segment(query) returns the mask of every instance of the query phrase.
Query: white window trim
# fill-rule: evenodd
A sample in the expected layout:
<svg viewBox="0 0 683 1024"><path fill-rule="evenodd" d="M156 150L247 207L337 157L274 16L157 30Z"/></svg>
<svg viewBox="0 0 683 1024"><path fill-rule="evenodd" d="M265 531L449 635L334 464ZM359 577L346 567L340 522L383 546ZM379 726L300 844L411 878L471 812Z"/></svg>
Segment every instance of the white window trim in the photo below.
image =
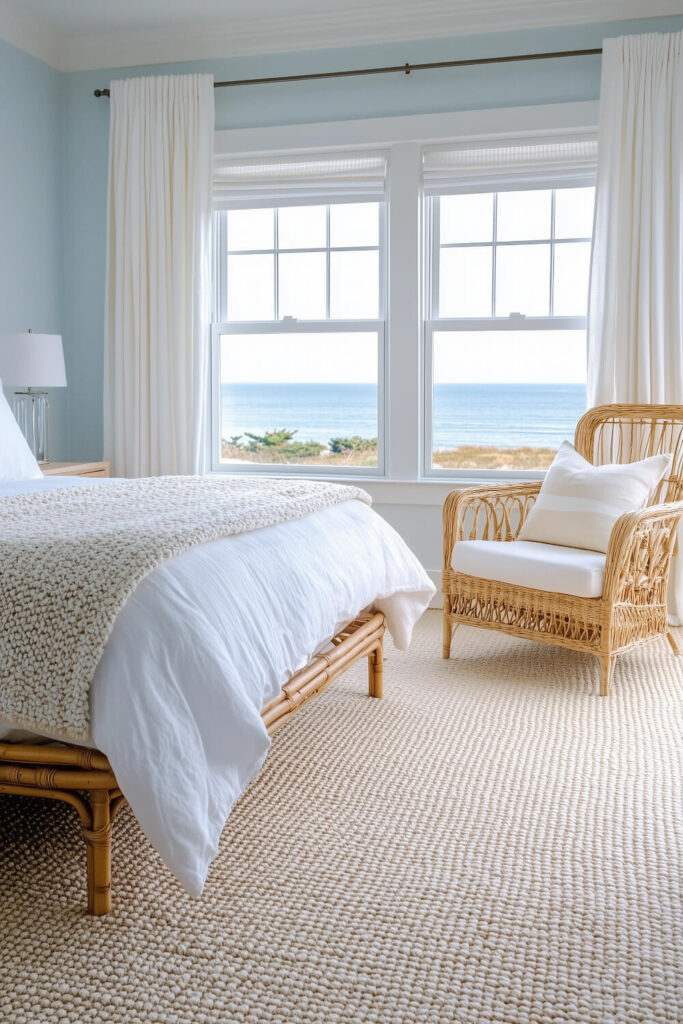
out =
<svg viewBox="0 0 683 1024"><path fill-rule="evenodd" d="M470 242L441 243L439 235L439 203L441 196L424 197L425 220L429 236L425 247L429 252L431 268L429 292L427 298L428 319L444 323L450 319L457 325L460 321L452 318L441 318L440 311L439 254L441 249L479 248L483 245L490 246L493 256L493 265L491 297L491 317L481 319L482 323L495 321L497 330L503 322L503 318L494 316L496 273L496 255L500 249L518 246L543 245L550 246L549 306L554 304L555 258L557 246L575 242L590 242L590 238L583 236L557 238L554 233L555 213L555 197L558 190L555 184L539 182L536 189L551 191L553 196L551 221L552 227L548 237L523 239L503 240L493 237L490 243ZM548 319L559 329L566 329L566 325L561 321L569 319L582 319L585 327L586 317L561 317L551 312L547 317L539 318L524 317L526 328L532 320ZM569 187L595 186L595 174L591 179L585 178L582 185ZM494 208L494 234L496 221L497 199ZM537 329L549 329L544 326L537 326ZM461 329L487 329L466 327ZM470 191L461 194L475 194Z"/></svg>
<svg viewBox="0 0 683 1024"><path fill-rule="evenodd" d="M214 320L211 331L210 372L211 399L209 404L208 461L212 473L233 473L253 475L281 475L318 476L322 471L335 478L356 477L382 479L386 478L386 455L387 419L386 406L387 350L386 342L387 304L386 288L388 255L387 246L386 201L370 200L379 204L379 231L378 246L326 247L295 250L287 249L283 252L325 252L327 256L327 311L329 316L329 255L338 251L378 251L379 303L379 318L305 320L289 317L285 319L261 321L232 321L227 318L227 288L214 288ZM290 464L282 470L276 464L238 463L221 461L221 396L215 382L220 379L220 335L264 334L339 333L377 333L377 467L330 467ZM221 210L216 210L214 216L219 218L214 227L214 242L218 242L213 255L215 281L226 281L228 252L225 235L225 218L220 218ZM276 244L274 249L262 250L277 257L278 249ZM326 236L329 243L329 216ZM260 250L244 250L252 254Z"/></svg>
<svg viewBox="0 0 683 1024"><path fill-rule="evenodd" d="M432 389L433 367L433 336L435 332L452 330L467 331L491 331L520 330L520 324L524 324L524 330L586 330L586 317L555 317L521 318L511 317L507 319L492 320L461 319L457 320L441 319L426 320L425 327L424 379L423 383L424 423L422 457L423 472L422 479L447 479L457 483L494 481L501 482L508 480L530 481L542 479L545 475L544 471L449 469L432 465L433 449L433 400Z"/></svg>
<svg viewBox="0 0 683 1024"><path fill-rule="evenodd" d="M379 212L378 245L334 246L330 244L297 248L280 248L275 238L272 248L235 250L228 249L225 233L227 220L221 216L222 210L214 210L214 241L219 240L214 255L215 265L214 269L217 281L225 282L227 278L227 262L229 255L252 254L274 255L275 282L277 281L278 267L277 258L278 254L323 253L326 257L326 322L330 321L330 254L338 252L347 252L378 251L378 278L380 285L378 299L378 319L386 320L386 292L387 254L386 203L384 200L368 200L378 204ZM224 287L214 289L215 319L228 323L227 297L228 289ZM330 224L328 211L326 230L326 239L329 244ZM263 321L264 326L283 322L282 320ZM343 317L330 322L341 324L348 322ZM331 203L319 204L314 201L310 205L324 205L329 206L338 204Z"/></svg>
<svg viewBox="0 0 683 1024"><path fill-rule="evenodd" d="M544 478L544 471L449 469L433 465L433 338L435 332L512 331L587 330L587 316L526 316L511 314L507 317L494 316L496 269L495 253L499 247L536 244L550 246L549 304L553 304L555 249L556 244L588 241L585 237L555 239L554 231L556 190L561 187L561 177L555 174L546 181L537 179L531 188L552 190L553 196L550 235L543 238L500 241L495 237L495 208L494 213L494 234L491 245L494 254L491 299L491 316L479 318L452 318L439 316L439 256L441 245L439 235L439 194L424 198L424 207L427 236L425 242L430 268L426 302L429 314L424 322L424 369L423 392L424 419L422 461L423 477L459 480L497 481L512 480L536 480ZM584 175L581 181L570 180L567 187L580 187L595 184L595 176ZM446 248L467 248L481 243L449 243ZM470 187L456 191L471 194ZM455 190L451 189L442 195L454 194Z"/></svg>
<svg viewBox="0 0 683 1024"><path fill-rule="evenodd" d="M383 410L385 429L384 473L344 475L345 482L356 481L369 490L377 503L439 505L450 488L494 478L492 471L424 471L431 461L431 448L428 462L422 441L432 434L426 430L425 373L425 331L422 308L429 287L423 262L425 225L422 214L424 203L415 201L421 194L421 162L423 146L469 140L490 141L535 133L550 137L597 130L599 105L596 101L523 107L417 115L325 123L227 130L215 133L215 154L243 157L338 149L385 149L389 155L387 187L387 293ZM308 478L340 479L329 471L315 472L309 467L299 467ZM504 473L497 478L524 479L526 474ZM215 443L211 426L206 432L209 446ZM284 475L273 468L270 475ZM213 465L213 451L207 452ZM529 474L534 480L543 474Z"/></svg>
<svg viewBox="0 0 683 1024"><path fill-rule="evenodd" d="M212 324L211 347L211 444L211 471L215 473L233 473L253 475L297 475L309 477L316 474L315 467L303 465L289 464L285 472L272 464L221 462L221 440L220 436L221 410L221 390L212 384L219 379L220 365L220 335L243 334L361 333L377 333L378 374L378 436L377 467L356 467L350 475L348 467L331 467L325 470L326 475L346 479L350 476L376 478L384 476L386 423L385 380L386 370L385 320L380 319L356 320L297 320L292 318L287 320L262 322L254 321L243 322L229 321Z"/></svg>

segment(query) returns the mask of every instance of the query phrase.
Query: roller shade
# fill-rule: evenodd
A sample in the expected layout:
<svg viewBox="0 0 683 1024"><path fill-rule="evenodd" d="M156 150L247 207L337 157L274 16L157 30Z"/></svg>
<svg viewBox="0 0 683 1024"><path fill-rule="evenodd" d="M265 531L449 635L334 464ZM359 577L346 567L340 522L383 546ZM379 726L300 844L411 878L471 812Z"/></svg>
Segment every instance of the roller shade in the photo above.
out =
<svg viewBox="0 0 683 1024"><path fill-rule="evenodd" d="M376 153L346 153L279 157L271 159L247 159L237 160L219 156L214 157L213 201L215 209L231 209L348 202L379 201L384 198L387 166L386 155Z"/></svg>
<svg viewBox="0 0 683 1024"><path fill-rule="evenodd" d="M550 140L546 137L476 145L470 143L455 147L431 147L424 150L423 169L425 195L430 195L511 190L544 187L568 187L594 184L597 159L597 136L590 133L577 137Z"/></svg>

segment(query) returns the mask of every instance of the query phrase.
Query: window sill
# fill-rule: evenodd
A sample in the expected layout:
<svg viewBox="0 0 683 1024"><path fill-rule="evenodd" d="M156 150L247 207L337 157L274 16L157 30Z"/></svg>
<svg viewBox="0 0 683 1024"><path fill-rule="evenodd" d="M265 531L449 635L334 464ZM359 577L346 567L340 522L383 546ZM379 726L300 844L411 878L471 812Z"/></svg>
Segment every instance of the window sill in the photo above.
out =
<svg viewBox="0 0 683 1024"><path fill-rule="evenodd" d="M374 505L441 506L450 492L472 486L511 482L520 479L517 477L494 477L470 479L456 478L424 478L417 480L390 480L382 477L360 476L335 476L311 473L304 476L276 472L268 473L261 472L252 476L259 479L291 479L313 480L357 486L368 492L372 498ZM224 472L215 472L211 475L224 476ZM542 475L538 475L537 479L542 479ZM240 473L242 477L249 474Z"/></svg>

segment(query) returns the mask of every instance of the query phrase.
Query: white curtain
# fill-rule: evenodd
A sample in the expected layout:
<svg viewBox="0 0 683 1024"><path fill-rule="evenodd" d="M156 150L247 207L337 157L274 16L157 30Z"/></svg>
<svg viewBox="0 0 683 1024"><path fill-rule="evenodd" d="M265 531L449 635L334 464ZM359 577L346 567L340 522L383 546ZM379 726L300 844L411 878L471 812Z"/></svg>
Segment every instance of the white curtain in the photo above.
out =
<svg viewBox="0 0 683 1024"><path fill-rule="evenodd" d="M112 462L115 475L136 476L202 472L204 468L210 293L211 184L214 126L213 76L207 75L146 77L112 82L109 164L104 414L105 454Z"/></svg>
<svg viewBox="0 0 683 1024"><path fill-rule="evenodd" d="M628 36L603 41L596 207L590 290L588 344L588 405L614 402L683 404L683 33ZM669 596L669 610L672 623L683 624L683 556L674 560Z"/></svg>

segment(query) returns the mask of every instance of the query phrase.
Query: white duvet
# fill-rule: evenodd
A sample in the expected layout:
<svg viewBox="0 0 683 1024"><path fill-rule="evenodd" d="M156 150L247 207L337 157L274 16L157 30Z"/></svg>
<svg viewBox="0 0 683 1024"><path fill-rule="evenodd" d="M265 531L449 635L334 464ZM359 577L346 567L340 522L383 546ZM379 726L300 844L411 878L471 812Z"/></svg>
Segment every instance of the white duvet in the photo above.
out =
<svg viewBox="0 0 683 1024"><path fill-rule="evenodd" d="M367 506L354 499L297 520L202 545L168 561L143 580L117 617L91 689L91 722L94 745L107 755L121 788L148 838L191 896L200 894L230 809L264 762L270 743L260 715L262 705L279 693L283 683L342 626L370 605L385 613L387 626L399 649L409 644L413 627L435 591L430 579L397 533ZM106 481L54 477L0 485L0 495L68 486L107 486ZM0 735L19 740L22 736L0 723Z"/></svg>

